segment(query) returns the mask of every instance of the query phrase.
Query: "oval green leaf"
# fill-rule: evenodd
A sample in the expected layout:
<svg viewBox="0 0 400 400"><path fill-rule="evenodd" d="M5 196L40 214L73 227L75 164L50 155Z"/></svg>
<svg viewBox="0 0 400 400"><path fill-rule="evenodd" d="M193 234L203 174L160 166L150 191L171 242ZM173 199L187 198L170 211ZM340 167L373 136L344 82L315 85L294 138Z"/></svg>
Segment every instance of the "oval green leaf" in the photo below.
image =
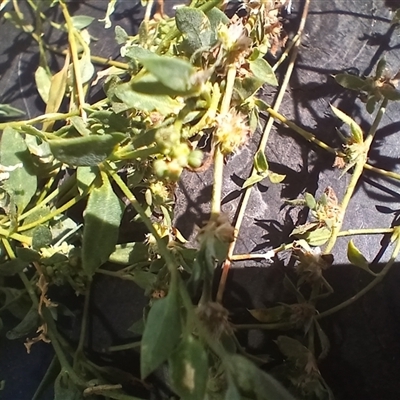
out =
<svg viewBox="0 0 400 400"><path fill-rule="evenodd" d="M24 140L19 132L9 127L7 127L3 132L0 145L0 165L18 167L9 173L9 177L4 184L4 187L14 201L20 214L26 207L37 190L37 178L34 172L33 164L31 155Z"/></svg>
<svg viewBox="0 0 400 400"><path fill-rule="evenodd" d="M89 197L84 217L84 226L82 244L82 268L90 278L100 266L107 261L109 257L114 250L118 239L119 227L123 212L123 207L118 197L114 192L108 179L103 177L104 180L101 186L92 190Z"/></svg>
<svg viewBox="0 0 400 400"><path fill-rule="evenodd" d="M334 77L337 83L338 83L343 87L347 89L358 91L364 90L365 86L365 80L354 75L346 74L338 74L334 76Z"/></svg>
<svg viewBox="0 0 400 400"><path fill-rule="evenodd" d="M207 354L202 344L191 335L187 335L182 341L176 350L172 354L169 359L169 366L172 385L175 391L181 398L189 400L203 400L205 393L208 375L208 359Z"/></svg>
<svg viewBox="0 0 400 400"><path fill-rule="evenodd" d="M141 376L143 380L152 372L160 366L163 362L167 360L174 350L180 339L181 333L180 308L178 293L177 287L172 286L167 296L156 301L153 305L148 315L141 343Z"/></svg>
<svg viewBox="0 0 400 400"><path fill-rule="evenodd" d="M93 135L81 137L61 139L49 140L49 143L52 154L59 160L67 164L75 166L96 166L106 159L112 152L115 146L125 138L125 135L121 133L116 133L111 135Z"/></svg>
<svg viewBox="0 0 400 400"><path fill-rule="evenodd" d="M357 248L352 240L350 240L348 244L347 253L348 260L354 265L366 270L369 270L369 264L367 260L362 254L358 248Z"/></svg>

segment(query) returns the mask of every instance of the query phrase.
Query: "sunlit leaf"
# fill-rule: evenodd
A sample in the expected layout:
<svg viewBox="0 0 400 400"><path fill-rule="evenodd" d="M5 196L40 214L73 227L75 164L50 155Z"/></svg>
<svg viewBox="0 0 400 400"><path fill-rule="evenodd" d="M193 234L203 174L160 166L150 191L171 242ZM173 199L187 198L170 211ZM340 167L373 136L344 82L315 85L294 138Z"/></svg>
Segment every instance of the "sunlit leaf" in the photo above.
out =
<svg viewBox="0 0 400 400"><path fill-rule="evenodd" d="M306 202L307 207L312 210L314 210L316 207L317 202L316 201L313 195L307 192L304 194L304 198Z"/></svg>
<svg viewBox="0 0 400 400"><path fill-rule="evenodd" d="M18 208L18 212L22 212L26 207L35 193L37 186L37 178L33 166L32 158L27 146L20 133L9 127L8 127L3 131L0 143L0 164L7 166L19 166L9 173L9 179L4 183L4 187L13 199Z"/></svg>
<svg viewBox="0 0 400 400"><path fill-rule="evenodd" d="M105 22L105 28L107 29L111 27L112 25L111 19L110 18L113 13L114 13L117 0L108 0L108 3L106 13L104 19L100 19L99 21L101 22Z"/></svg>
<svg viewBox="0 0 400 400"><path fill-rule="evenodd" d="M350 262L354 265L358 266L360 268L367 270L369 270L369 263L365 257L362 254L358 248L357 248L352 240L350 240L348 244L347 251L347 257Z"/></svg>
<svg viewBox="0 0 400 400"><path fill-rule="evenodd" d="M35 73L35 81L37 89L43 101L47 104L49 97L50 90L52 77L50 73L43 67L39 66Z"/></svg>
<svg viewBox="0 0 400 400"><path fill-rule="evenodd" d="M205 13L193 7L181 7L177 9L175 19L177 27L184 37L183 43L185 51L190 55L200 48L209 47L213 45L216 40L216 36L212 30L210 22Z"/></svg>
<svg viewBox="0 0 400 400"><path fill-rule="evenodd" d="M358 143L362 143L363 141L363 133L361 128L353 119L343 112L332 105L331 104L331 108L335 115L346 124L351 128L351 131L353 139Z"/></svg>
<svg viewBox="0 0 400 400"><path fill-rule="evenodd" d="M271 183L276 184L281 183L286 177L286 175L282 174L274 173L276 172L269 171L268 176L269 179Z"/></svg>
<svg viewBox="0 0 400 400"><path fill-rule="evenodd" d="M252 174L243 184L242 189L244 189L264 180L268 175L269 174Z"/></svg>
<svg viewBox="0 0 400 400"><path fill-rule="evenodd" d="M189 62L182 59L163 56L159 56L154 54L138 58L139 62L146 68L146 70L156 77L159 82L168 87L178 92L190 94L197 92L197 87L193 81L193 77L195 70L193 66Z"/></svg>
<svg viewBox="0 0 400 400"><path fill-rule="evenodd" d="M250 69L256 78L257 78L263 82L263 84L269 84L267 85L277 86L278 84L275 74L268 62L263 58L258 58L255 60L249 62Z"/></svg>
<svg viewBox="0 0 400 400"><path fill-rule="evenodd" d="M127 33L123 28L118 25L115 28L115 38L117 43L121 45L121 44L125 44L128 38L129 37Z"/></svg>
<svg viewBox="0 0 400 400"><path fill-rule="evenodd" d="M254 165L257 171L257 172L262 173L268 171L269 167L264 151L260 150L258 150L255 155L254 158Z"/></svg>
<svg viewBox="0 0 400 400"><path fill-rule="evenodd" d="M114 89L114 94L129 108L135 108L133 109L149 112L156 111L163 115L166 115L170 113L178 113L183 106L182 104L166 95L153 95L136 92L132 88L130 83L124 83L116 86Z"/></svg>
<svg viewBox="0 0 400 400"><path fill-rule="evenodd" d="M75 29L80 30L84 29L90 25L93 22L94 18L90 16L79 15L71 17L73 25Z"/></svg>

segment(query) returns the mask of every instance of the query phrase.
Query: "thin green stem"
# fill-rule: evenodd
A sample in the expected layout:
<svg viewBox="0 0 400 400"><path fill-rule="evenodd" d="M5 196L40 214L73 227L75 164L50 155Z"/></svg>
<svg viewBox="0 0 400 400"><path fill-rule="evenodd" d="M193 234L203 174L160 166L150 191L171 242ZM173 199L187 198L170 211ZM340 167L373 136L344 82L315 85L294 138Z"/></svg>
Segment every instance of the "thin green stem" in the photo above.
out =
<svg viewBox="0 0 400 400"><path fill-rule="evenodd" d="M130 202L138 214L141 218L146 227L149 231L154 237L157 243L158 249L161 255L164 259L166 263L172 278L174 278L178 273L177 266L168 249L167 246L160 236L147 215L145 211L136 198L118 174L108 163L104 163L102 167L107 173L115 182L119 187L123 193Z"/></svg>
<svg viewBox="0 0 400 400"><path fill-rule="evenodd" d="M78 344L74 356L73 366L75 370L76 369L79 361L82 355L83 355L84 347L87 331L89 312L90 299L91 287L91 281L89 281L86 288L82 319L81 326L80 334Z"/></svg>
<svg viewBox="0 0 400 400"><path fill-rule="evenodd" d="M127 150L127 149L122 148L122 149L116 151L113 155L113 159L116 160L136 160L140 159L143 160L147 158L152 155L157 154L161 151L158 145L153 145L155 146L146 147L132 150L132 149Z"/></svg>
<svg viewBox="0 0 400 400"><path fill-rule="evenodd" d="M63 213L70 208L76 204L81 200L86 197L88 193L90 190L85 192L81 195L76 196L70 200L62 206L56 209L50 213L39 219L29 224L23 225L18 227L17 230L18 232L22 232L33 228L46 222L51 220L57 216Z"/></svg>
<svg viewBox="0 0 400 400"><path fill-rule="evenodd" d="M374 121L364 141L364 154L360 156L355 165L352 177L344 195L337 218L337 222L333 225L331 235L324 252L326 253L330 253L334 246L343 223L344 217L351 198L355 190L357 184L362 174L367 158L369 150L376 132L387 107L388 100L384 99L378 111Z"/></svg>
<svg viewBox="0 0 400 400"><path fill-rule="evenodd" d="M400 250L400 239L397 238L395 247L392 254L391 258L381 271L381 272L376 275L376 278L372 280L369 284L352 297L338 305L317 315L315 319L320 319L326 317L335 313L341 310L355 302L381 282L388 273L396 260ZM397 230L400 228L396 228Z"/></svg>
<svg viewBox="0 0 400 400"><path fill-rule="evenodd" d="M72 19L70 15L67 7L63 0L60 0L60 3L62 10L66 23L68 31L68 40L70 48L73 65L74 74L75 82L75 87L77 92L78 102L78 107L81 115L83 119L86 119L86 113L84 109L85 100L84 96L82 78L80 68L79 58L78 51L76 43L75 34L76 29L74 28Z"/></svg>
<svg viewBox="0 0 400 400"><path fill-rule="evenodd" d="M106 349L107 352L115 352L129 350L136 348L138 348L141 346L141 342L139 341L136 342L128 343L127 344L111 346Z"/></svg>
<svg viewBox="0 0 400 400"><path fill-rule="evenodd" d="M22 235L14 232L10 232L2 228L0 228L0 236L4 238L8 238L13 239L19 242L30 246L32 243L32 238L28 236Z"/></svg>
<svg viewBox="0 0 400 400"><path fill-rule="evenodd" d="M72 111L68 113L52 113L44 114L40 116L27 120L7 122L5 123L0 123L0 130L4 130L5 128L10 127L16 129L20 129L22 125L31 125L39 123L48 122L53 121L64 120L80 114L76 111ZM48 135L45 132L42 133L46 136Z"/></svg>
<svg viewBox="0 0 400 400"><path fill-rule="evenodd" d="M283 322L282 323L260 324L254 323L256 324L231 324L232 328L235 330L249 330L253 329L270 330L287 330L291 329L295 327L295 323Z"/></svg>

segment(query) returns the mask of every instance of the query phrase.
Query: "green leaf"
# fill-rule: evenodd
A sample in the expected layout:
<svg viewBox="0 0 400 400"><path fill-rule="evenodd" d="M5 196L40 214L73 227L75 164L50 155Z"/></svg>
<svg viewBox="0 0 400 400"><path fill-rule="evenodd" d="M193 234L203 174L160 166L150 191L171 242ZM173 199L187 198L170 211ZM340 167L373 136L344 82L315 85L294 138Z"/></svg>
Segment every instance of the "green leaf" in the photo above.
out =
<svg viewBox="0 0 400 400"><path fill-rule="evenodd" d="M115 28L115 37L117 44L121 45L126 43L129 37L127 33L123 28L118 25Z"/></svg>
<svg viewBox="0 0 400 400"><path fill-rule="evenodd" d="M84 29L90 25L93 22L94 18L89 16L79 15L78 16L74 16L71 18L72 20L73 25L75 29L80 30Z"/></svg>
<svg viewBox="0 0 400 400"><path fill-rule="evenodd" d="M21 322L14 328L7 332L6 335L7 339L12 340L18 339L26 336L30 333L37 328L39 321L39 317L38 312L36 306L32 306Z"/></svg>
<svg viewBox="0 0 400 400"><path fill-rule="evenodd" d="M381 58L378 63L376 68L375 77L374 79L377 80L382 77L386 67L386 62L385 58Z"/></svg>
<svg viewBox="0 0 400 400"><path fill-rule="evenodd" d="M178 29L183 35L183 45L189 56L199 49L212 46L216 41L216 36L211 28L210 20L209 20L204 12L198 9L191 7L182 7L177 9L175 17L176 25Z"/></svg>
<svg viewBox="0 0 400 400"><path fill-rule="evenodd" d="M90 81L90 80L93 76L95 72L95 69L93 63L91 62L91 58L90 54L87 52L82 55L82 58L78 61L81 77L82 84L84 84Z"/></svg>
<svg viewBox="0 0 400 400"><path fill-rule="evenodd" d="M39 261L41 257L41 255L36 251L32 249L28 248L21 247L17 247L16 250L17 259L23 261L30 263L34 261Z"/></svg>
<svg viewBox="0 0 400 400"><path fill-rule="evenodd" d="M317 334L319 339L320 345L320 353L317 360L321 360L326 357L329 351L330 347L330 343L329 339L325 333L316 319L314 319L314 322Z"/></svg>
<svg viewBox="0 0 400 400"><path fill-rule="evenodd" d="M271 183L276 184L281 183L286 177L286 175L282 174L274 173L276 172L269 171L268 176L269 179Z"/></svg>
<svg viewBox="0 0 400 400"><path fill-rule="evenodd" d="M255 60L249 62L250 69L254 76L263 82L263 84L267 83L266 84L274 86L278 86L278 82L275 75L274 71L266 60L262 58L258 58Z"/></svg>
<svg viewBox="0 0 400 400"><path fill-rule="evenodd" d="M331 235L331 230L325 227L322 227L311 231L309 231L302 235L296 235L297 237L305 239L310 246L321 246L326 243L329 239Z"/></svg>
<svg viewBox="0 0 400 400"><path fill-rule="evenodd" d="M228 379L228 386L227 390L225 394L224 400L242 400L242 397L239 391L234 382L233 378L229 376Z"/></svg>
<svg viewBox="0 0 400 400"><path fill-rule="evenodd" d="M288 308L286 306L280 305L281 306L276 306L271 308L267 308L257 309L248 310L253 317L259 321L263 323L274 323L280 321L284 318L287 313Z"/></svg>
<svg viewBox="0 0 400 400"><path fill-rule="evenodd" d="M386 84L381 87L380 90L379 90L382 95L389 100L394 101L399 101L400 99L400 91L396 90L392 85Z"/></svg>
<svg viewBox="0 0 400 400"><path fill-rule="evenodd" d="M159 56L155 54L142 57L138 57L139 62L143 65L146 70L156 77L159 82L165 86L177 92L188 95L196 93L198 89L193 82L193 78L195 71L194 67L189 62L182 59L163 56Z"/></svg>
<svg viewBox="0 0 400 400"><path fill-rule="evenodd" d="M21 116L25 114L24 112L18 109L7 104L0 104L0 119L5 118L13 118Z"/></svg>
<svg viewBox="0 0 400 400"><path fill-rule="evenodd" d="M182 92L164 85L154 76L148 73L137 79L131 81L131 88L136 92L154 96L169 96L173 97L180 96L185 96L188 92Z"/></svg>
<svg viewBox="0 0 400 400"><path fill-rule="evenodd" d="M258 173L251 175L244 183L242 187L242 189L244 189L257 183L260 182L265 179L268 175L268 173L264 174L256 174Z"/></svg>
<svg viewBox="0 0 400 400"><path fill-rule="evenodd" d="M4 186L5 190L10 194L18 208L18 212L21 213L26 207L35 193L37 186L37 178L33 170L33 164L31 155L28 150L27 146L20 133L9 127L7 127L2 134L0 145L0 164L7 166L17 166L19 167L9 173L9 177Z"/></svg>
<svg viewBox="0 0 400 400"><path fill-rule="evenodd" d="M121 244L117 245L113 253L109 256L109 261L119 264L126 265L132 264L149 260L148 248L146 244L142 242L134 242L130 243Z"/></svg>
<svg viewBox="0 0 400 400"><path fill-rule="evenodd" d="M143 380L152 372L160 366L173 352L180 339L181 333L180 308L178 288L172 285L167 296L156 301L151 308L147 318L141 344L141 376Z"/></svg>
<svg viewBox="0 0 400 400"><path fill-rule="evenodd" d="M176 350L172 354L169 359L169 370L173 389L182 399L189 400L203 400L205 395L206 386L208 375L208 356L202 344L191 335L187 335L181 342Z"/></svg>
<svg viewBox="0 0 400 400"><path fill-rule="evenodd" d="M101 186L92 190L89 197L84 217L84 226L82 244L82 268L90 278L100 266L107 261L110 255L115 249L118 238L119 228L123 212L121 203L118 197L114 192L109 181L105 175L103 175L103 182Z"/></svg>
<svg viewBox="0 0 400 400"><path fill-rule="evenodd" d="M362 143L363 141L363 133L361 128L353 119L343 112L332 105L331 104L331 108L334 113L339 119L350 127L353 139L358 143Z"/></svg>
<svg viewBox="0 0 400 400"><path fill-rule="evenodd" d="M316 207L317 203L313 195L307 192L304 195L304 197L306 204L309 209L314 210Z"/></svg>
<svg viewBox="0 0 400 400"><path fill-rule="evenodd" d="M69 119L74 127L81 136L87 136L91 134L91 130L87 127L87 122L84 121L82 117L78 116L74 116Z"/></svg>
<svg viewBox="0 0 400 400"><path fill-rule="evenodd" d="M40 250L42 248L47 246L51 243L52 239L52 235L51 230L47 227L43 225L40 225L35 228L34 228L32 236L32 248L36 250Z"/></svg>
<svg viewBox="0 0 400 400"><path fill-rule="evenodd" d="M0 276L11 276L23 271L29 264L29 261L22 260L17 258L18 259L13 259L0 264Z"/></svg>
<svg viewBox="0 0 400 400"><path fill-rule="evenodd" d="M51 82L52 76L44 67L40 66L39 66L35 73L35 81L38 92L45 104L47 104L49 97L50 90L51 86Z"/></svg>
<svg viewBox="0 0 400 400"><path fill-rule="evenodd" d="M269 167L264 151L260 150L258 150L255 155L254 158L254 165L257 171L257 172L261 173L265 172L269 170Z"/></svg>
<svg viewBox="0 0 400 400"><path fill-rule="evenodd" d="M154 287L157 281L157 275L153 273L148 271L136 270L137 271L132 271L129 275L130 280L131 280L136 283L139 287L145 290L149 290Z"/></svg>
<svg viewBox="0 0 400 400"><path fill-rule="evenodd" d="M252 96L261 88L263 84L263 80L256 77L250 76L251 77L246 77L242 79L236 78L235 81L234 88L237 93L240 97L242 101L244 101Z"/></svg>
<svg viewBox="0 0 400 400"><path fill-rule="evenodd" d="M166 95L152 95L136 92L131 88L131 83L127 82L128 83L119 84L113 88L115 96L124 103L129 108L133 108L140 111L150 112L157 111L162 115L166 115L170 113L178 113L183 106L182 104Z"/></svg>
<svg viewBox="0 0 400 400"><path fill-rule="evenodd" d="M238 388L243 396L253 399L262 400L294 400L293 396L276 380L271 376L260 369L248 359L240 355L233 354L224 358L224 362L233 378L237 388Z"/></svg>
<svg viewBox="0 0 400 400"><path fill-rule="evenodd" d="M87 190L92 184L96 178L99 174L99 171L97 167L96 167L81 166L77 168L76 177L77 183L77 187L80 194L81 194Z"/></svg>
<svg viewBox="0 0 400 400"><path fill-rule="evenodd" d="M358 91L364 90L366 85L366 84L365 80L354 75L346 74L338 74L334 77L336 81L336 82L340 84L343 87L347 89Z"/></svg>
<svg viewBox="0 0 400 400"><path fill-rule="evenodd" d="M86 396L84 396L82 391L76 387L76 386L71 380L67 372L63 368L62 370L56 379L54 385L54 400L85 400Z"/></svg>
<svg viewBox="0 0 400 400"><path fill-rule="evenodd" d="M130 326L127 330L135 334L140 335L142 336L144 331L145 326L143 318L141 318Z"/></svg>
<svg viewBox="0 0 400 400"><path fill-rule="evenodd" d="M107 10L106 11L105 17L106 18L98 20L101 22L105 22L105 28L107 29L111 27L112 25L112 23L110 17L114 12L115 10L115 6L117 2L117 0L108 0Z"/></svg>
<svg viewBox="0 0 400 400"><path fill-rule="evenodd" d="M279 348L283 355L289 359L289 361L294 361L300 368L304 368L310 360L310 356L312 356L310 350L297 340L286 336L279 336L276 342Z"/></svg>
<svg viewBox="0 0 400 400"><path fill-rule="evenodd" d="M112 152L115 146L127 136L121 133L116 133L112 135L93 135L73 138L49 140L50 149L55 157L62 162L75 166L96 166L106 159Z"/></svg>
<svg viewBox="0 0 400 400"><path fill-rule="evenodd" d="M366 109L369 114L372 114L374 111L376 107L377 102L377 98L373 95L371 95L370 97L369 95L366 105Z"/></svg>
<svg viewBox="0 0 400 400"><path fill-rule="evenodd" d="M51 82L48 94L48 98L46 104L46 113L53 113L58 111L60 107L64 97L66 91L67 79L69 63L69 59L67 57L64 65L61 70L51 77ZM43 125L43 130L46 130L47 127L52 126L52 124L48 123Z"/></svg>
<svg viewBox="0 0 400 400"><path fill-rule="evenodd" d="M352 240L350 240L348 244L347 253L347 257L350 262L354 265L365 270L369 270L369 263L365 257L362 254L358 248L357 248Z"/></svg>

